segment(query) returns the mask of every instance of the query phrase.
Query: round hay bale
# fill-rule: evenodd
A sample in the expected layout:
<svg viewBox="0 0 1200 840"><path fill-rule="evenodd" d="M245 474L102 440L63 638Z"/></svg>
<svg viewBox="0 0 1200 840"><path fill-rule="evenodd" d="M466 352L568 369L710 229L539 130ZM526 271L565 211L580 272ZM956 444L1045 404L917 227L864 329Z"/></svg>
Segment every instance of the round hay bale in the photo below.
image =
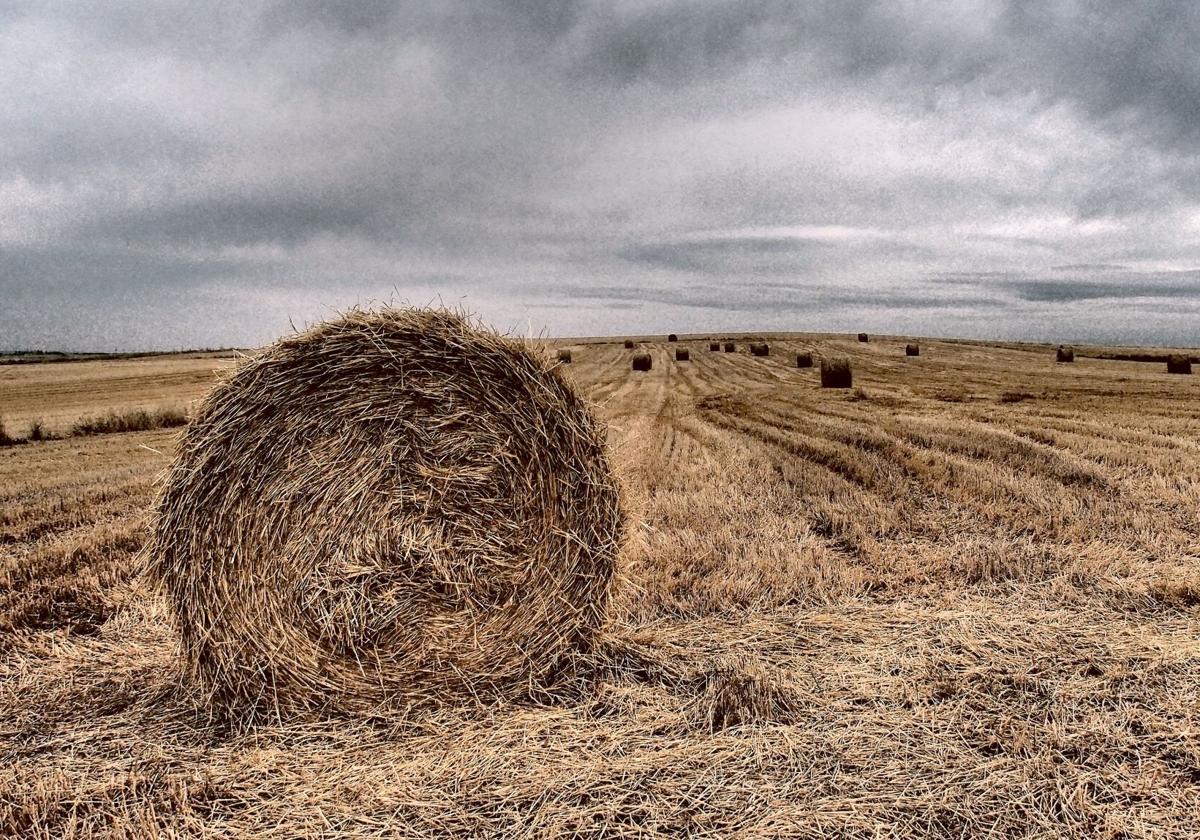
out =
<svg viewBox="0 0 1200 840"><path fill-rule="evenodd" d="M1061 345L1057 348L1056 355L1056 361L1060 363L1073 363L1075 359L1073 348Z"/></svg>
<svg viewBox="0 0 1200 840"><path fill-rule="evenodd" d="M568 364L572 362L572 351L569 349L559 349L557 352L557 360L561 363Z"/></svg>
<svg viewBox="0 0 1200 840"><path fill-rule="evenodd" d="M652 358L650 354L645 352L635 354L632 358L632 371L648 371L652 369Z"/></svg>
<svg viewBox="0 0 1200 840"><path fill-rule="evenodd" d="M914 343L908 343L905 348L905 355L908 357L916 357L920 355L919 345Z"/></svg>
<svg viewBox="0 0 1200 840"><path fill-rule="evenodd" d="M626 339L624 342L624 349L633 349L635 346L634 340Z"/></svg>
<svg viewBox="0 0 1200 840"><path fill-rule="evenodd" d="M769 345L766 343L750 343L749 348L751 355L763 357L769 356Z"/></svg>
<svg viewBox="0 0 1200 840"><path fill-rule="evenodd" d="M675 334L669 334L667 338L668 342L677 342L679 337Z"/></svg>
<svg viewBox="0 0 1200 840"><path fill-rule="evenodd" d="M866 343L869 341L869 337L867 333L859 333L857 337L859 342Z"/></svg>
<svg viewBox="0 0 1200 840"><path fill-rule="evenodd" d="M820 366L821 388L852 388L852 373L849 360L845 358L835 358L831 359L823 358Z"/></svg>
<svg viewBox="0 0 1200 840"><path fill-rule="evenodd" d="M711 342L709 345L709 352L719 352L721 348L720 342Z"/></svg>
<svg viewBox="0 0 1200 840"><path fill-rule="evenodd" d="M1189 356L1181 354L1170 354L1167 360L1167 372L1173 374L1192 374L1192 364Z"/></svg>
<svg viewBox="0 0 1200 840"><path fill-rule="evenodd" d="M812 368L814 363L813 358L813 354L810 352L797 353L796 362L797 368Z"/></svg>
<svg viewBox="0 0 1200 840"><path fill-rule="evenodd" d="M677 348L675 352L675 357L676 361L690 361L690 350L682 348Z"/></svg>
<svg viewBox="0 0 1200 840"><path fill-rule="evenodd" d="M732 353L736 351L736 346L734 342L725 342L724 345L724 353Z"/></svg>
<svg viewBox="0 0 1200 840"><path fill-rule="evenodd" d="M244 362L206 398L186 432L157 505L157 523L149 547L152 574L164 588L177 618L186 673L206 689L214 705L370 713L459 697L519 696L551 679L566 657L589 646L604 621L623 527L618 489L606 456L603 430L546 353L480 328L446 310L357 311L289 337Z"/></svg>

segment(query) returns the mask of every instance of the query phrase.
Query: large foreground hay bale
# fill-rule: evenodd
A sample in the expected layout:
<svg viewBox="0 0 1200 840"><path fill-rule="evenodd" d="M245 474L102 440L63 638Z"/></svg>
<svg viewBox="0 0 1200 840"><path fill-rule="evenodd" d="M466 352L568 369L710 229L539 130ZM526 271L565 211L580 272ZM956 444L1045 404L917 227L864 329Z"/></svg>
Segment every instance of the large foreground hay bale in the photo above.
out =
<svg viewBox="0 0 1200 840"><path fill-rule="evenodd" d="M820 374L822 388L852 388L852 373L849 360L845 358L824 358L821 362Z"/></svg>
<svg viewBox="0 0 1200 840"><path fill-rule="evenodd" d="M812 368L814 363L812 352L803 352L797 354L796 363L797 368Z"/></svg>
<svg viewBox="0 0 1200 840"><path fill-rule="evenodd" d="M905 353L907 357L916 357L920 355L919 345L914 343L907 343L905 349Z"/></svg>
<svg viewBox="0 0 1200 840"><path fill-rule="evenodd" d="M1182 354L1172 354L1168 357L1167 364L1167 372L1173 374L1192 374L1192 367L1190 357Z"/></svg>
<svg viewBox="0 0 1200 840"><path fill-rule="evenodd" d="M568 364L572 362L572 351L569 349L559 349L557 352L557 359L559 362Z"/></svg>
<svg viewBox="0 0 1200 840"><path fill-rule="evenodd" d="M632 371L648 371L652 369L652 358L650 354L645 352L636 354L632 358Z"/></svg>
<svg viewBox="0 0 1200 840"><path fill-rule="evenodd" d="M1075 359L1073 348L1061 345L1057 348L1056 355L1056 361L1060 363L1073 363Z"/></svg>
<svg viewBox="0 0 1200 840"><path fill-rule="evenodd" d="M689 349L679 348L675 352L675 357L676 361L690 361L690 353Z"/></svg>
<svg viewBox="0 0 1200 840"><path fill-rule="evenodd" d="M766 343L751 343L749 346L750 353L754 356L759 356L764 357L769 356L769 345Z"/></svg>
<svg viewBox="0 0 1200 840"><path fill-rule="evenodd" d="M463 696L516 696L552 677L564 658L589 645L605 617L623 527L618 491L606 457L603 431L547 355L441 310L358 311L283 340L245 362L207 397L187 431L157 506L158 522L149 548L153 573L165 588L176 614L186 672L222 704L367 712Z"/></svg>

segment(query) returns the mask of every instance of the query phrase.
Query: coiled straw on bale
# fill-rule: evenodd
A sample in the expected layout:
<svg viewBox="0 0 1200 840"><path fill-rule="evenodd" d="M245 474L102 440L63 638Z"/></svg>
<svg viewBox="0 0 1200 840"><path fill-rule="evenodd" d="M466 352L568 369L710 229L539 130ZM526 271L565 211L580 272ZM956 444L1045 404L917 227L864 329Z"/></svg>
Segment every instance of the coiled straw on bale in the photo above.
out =
<svg viewBox="0 0 1200 840"><path fill-rule="evenodd" d="M849 360L845 358L821 359L820 375L822 388L850 388L852 384L852 373Z"/></svg>
<svg viewBox="0 0 1200 840"><path fill-rule="evenodd" d="M587 647L604 620L623 526L618 490L606 457L603 431L546 354L478 327L446 310L356 311L281 341L243 364L207 397L187 431L157 506L158 522L149 547L152 569L175 609L186 672L218 702L238 706L371 712L460 696L517 696L552 676L566 656Z"/></svg>

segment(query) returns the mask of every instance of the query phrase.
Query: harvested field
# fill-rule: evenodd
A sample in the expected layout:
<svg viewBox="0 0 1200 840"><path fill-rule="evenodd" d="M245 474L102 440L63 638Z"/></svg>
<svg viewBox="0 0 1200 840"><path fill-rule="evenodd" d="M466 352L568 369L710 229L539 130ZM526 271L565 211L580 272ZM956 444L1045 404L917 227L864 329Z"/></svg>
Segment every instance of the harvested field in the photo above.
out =
<svg viewBox="0 0 1200 840"><path fill-rule="evenodd" d="M641 344L655 364L637 374L620 340L572 343L573 361L557 370L597 407L628 508L630 537L620 558L610 623L576 679L558 691L517 699L454 699L431 709L346 718L248 721L216 715L184 681L169 601L140 573L148 510L178 446L179 430L156 429L34 442L0 450L0 836L387 837L1070 837L1191 838L1200 833L1200 377L1170 375L1162 363L1076 357L1073 365L1057 365L1054 348L922 340L920 363L906 363L903 339L775 335L770 357L705 352L678 366L666 341ZM8 430L23 436L38 417L64 433L83 418L194 402L209 392L229 360L180 356L0 367L0 400ZM806 352L852 362L855 389L829 391L792 360Z"/></svg>

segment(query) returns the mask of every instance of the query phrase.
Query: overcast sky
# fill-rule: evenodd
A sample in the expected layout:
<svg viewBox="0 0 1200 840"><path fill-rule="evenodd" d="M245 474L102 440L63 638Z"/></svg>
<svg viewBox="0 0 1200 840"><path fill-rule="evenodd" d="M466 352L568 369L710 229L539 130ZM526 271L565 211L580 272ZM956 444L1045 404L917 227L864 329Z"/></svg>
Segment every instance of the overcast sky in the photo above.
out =
<svg viewBox="0 0 1200 840"><path fill-rule="evenodd" d="M424 2L0 0L0 348L134 349L257 344L349 305L387 299L466 306L501 329L575 335L760 328L1200 344L1200 4L1183 0L896 0L619 2L538 0Z"/></svg>

